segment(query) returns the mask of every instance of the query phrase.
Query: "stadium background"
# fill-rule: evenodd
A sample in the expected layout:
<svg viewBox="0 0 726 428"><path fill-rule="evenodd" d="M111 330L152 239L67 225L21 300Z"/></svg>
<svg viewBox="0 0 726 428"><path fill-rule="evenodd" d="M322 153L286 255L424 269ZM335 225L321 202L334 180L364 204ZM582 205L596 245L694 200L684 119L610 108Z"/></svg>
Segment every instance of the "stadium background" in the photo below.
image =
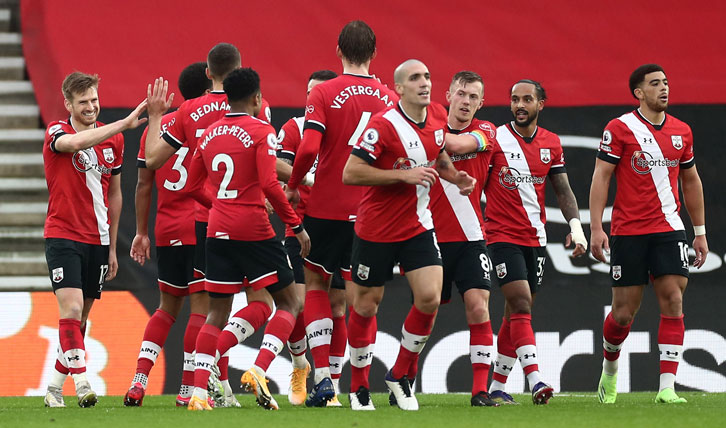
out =
<svg viewBox="0 0 726 428"><path fill-rule="evenodd" d="M100 74L101 121L109 122L122 117L145 96L146 84L161 74L174 83L183 65L204 59L209 48L220 40L240 47L244 64L260 72L264 95L272 105L273 124L277 129L290 117L302 114L307 75L320 68L341 69L333 51L340 27L352 19L365 19L377 33L379 51L371 70L390 86L393 67L411 56L423 60L432 72L434 100L442 102L451 75L462 68L480 72L486 81L485 108L476 115L499 125L509 120L508 90L512 82L525 77L541 81L550 96L539 123L562 136L570 180L586 224L588 192L598 138L608 120L632 109L633 100L628 93L627 78L634 67L644 62L658 62L667 70L672 92L669 112L690 124L694 133L697 163L704 184L711 255L705 268L693 272L684 305L687 330L684 357L677 380L681 387L726 392L726 329L724 314L724 201L719 195L726 128L723 71L726 60L719 48L726 43L719 20L726 8L666 1L653 5L621 1L580 5L565 1L512 5L508 2L457 2L455 9L445 2L427 0L416 3L372 1L363 3L274 1L261 3L216 1L214 14L206 4L184 1L130 2L96 2L92 9L78 1L53 2L24 0L20 3L24 55L44 122L66 116L59 88L64 75L74 70ZM570 262L561 243L567 230L551 190L547 201L549 241L545 285L537 300L533 317L544 377L561 391L595 390L600 370L602 321L611 297L606 266L587 259ZM159 303L154 263L141 268L126 256L135 230L133 203L136 178L135 157L141 130L126 132L126 152L122 178L125 203L119 233L119 274L91 315L89 364L108 394L122 394L129 385L145 322ZM34 395L44 392L44 371L55 354L52 336L57 310L51 293L6 293L0 347L24 349L25 359L11 362L8 395ZM434 333L422 355L418 389L427 392L465 392L470 386L468 336L461 301L457 296L440 313ZM624 349L631 357L622 359L619 388L624 391L657 389L657 304L649 289ZM379 315L379 333L371 387L383 391L382 376L397 354L399 329L411 299L403 278L389 285ZM186 308L175 325L150 381L151 393L177 392ZM262 336L258 333L232 354L230 380L234 383L253 359ZM286 391L290 365L285 351L269 370L273 383ZM490 302L494 330L499 327L504 299L495 288ZM524 390L522 372L515 370L509 381L512 393Z"/></svg>

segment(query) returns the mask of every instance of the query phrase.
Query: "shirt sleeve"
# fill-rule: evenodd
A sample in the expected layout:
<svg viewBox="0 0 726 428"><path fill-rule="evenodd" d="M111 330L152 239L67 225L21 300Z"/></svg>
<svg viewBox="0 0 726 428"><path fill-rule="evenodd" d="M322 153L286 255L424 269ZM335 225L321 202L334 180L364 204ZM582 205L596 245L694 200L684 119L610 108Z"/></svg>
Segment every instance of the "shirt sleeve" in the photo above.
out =
<svg viewBox="0 0 726 428"><path fill-rule="evenodd" d="M165 125L162 118L162 139L163 139L176 150L182 147L187 138L185 134L182 118L186 116L184 113L188 107L185 101L174 114L175 115L170 125L168 125L164 131Z"/></svg>
<svg viewBox="0 0 726 428"><path fill-rule="evenodd" d="M682 157L681 155L680 164L680 168L685 169L692 168L695 164L695 158L693 148L693 136L691 130L689 126L687 134L681 137L683 138L684 150Z"/></svg>
<svg viewBox="0 0 726 428"><path fill-rule="evenodd" d="M46 141L49 146L50 150L54 153L60 153L55 147L55 143L57 139L66 134L61 124L56 122L56 123L50 125L46 132Z"/></svg>
<svg viewBox="0 0 726 428"><path fill-rule="evenodd" d="M550 175L562 173L566 173L564 152L559 138L555 135L555 139L557 144L552 148L551 157L551 165L549 173Z"/></svg>
<svg viewBox="0 0 726 428"><path fill-rule="evenodd" d="M138 168L146 168L145 155L145 144L148 128L145 128L141 137L139 147L139 151L138 151L136 164Z"/></svg>
<svg viewBox="0 0 726 428"><path fill-rule="evenodd" d="M624 145L623 139L617 131L617 127L615 121L611 121L605 128L598 150L597 157L602 160L613 164L617 164L622 156Z"/></svg>
<svg viewBox="0 0 726 428"><path fill-rule="evenodd" d="M372 165L379 157L385 146L385 124L381 118L377 116L370 120L370 122L358 141L353 147L351 154L357 156Z"/></svg>
<svg viewBox="0 0 726 428"><path fill-rule="evenodd" d="M307 100L305 117L304 130L310 129L314 129L318 131L322 134L324 134L326 130L326 116L324 95L320 87L317 86L313 88Z"/></svg>
<svg viewBox="0 0 726 428"><path fill-rule="evenodd" d="M122 133L115 135L116 140L113 149L115 153L115 157L114 162L112 169L112 175L117 175L122 172L122 168L124 153L124 138Z"/></svg>
<svg viewBox="0 0 726 428"><path fill-rule="evenodd" d="M277 179L277 175L275 167L276 160L275 151L277 143L277 139L274 132L270 132L265 138L255 143L256 149L256 161L258 180L266 197L275 210L280 219L286 224L295 227L302 223L299 218L288 201ZM271 127L270 131L274 131Z"/></svg>
<svg viewBox="0 0 726 428"><path fill-rule="evenodd" d="M289 119L280 130L277 138L278 142L277 151L277 158L286 159L292 162L294 162L297 151L301 141L300 134L297 124L294 119Z"/></svg>

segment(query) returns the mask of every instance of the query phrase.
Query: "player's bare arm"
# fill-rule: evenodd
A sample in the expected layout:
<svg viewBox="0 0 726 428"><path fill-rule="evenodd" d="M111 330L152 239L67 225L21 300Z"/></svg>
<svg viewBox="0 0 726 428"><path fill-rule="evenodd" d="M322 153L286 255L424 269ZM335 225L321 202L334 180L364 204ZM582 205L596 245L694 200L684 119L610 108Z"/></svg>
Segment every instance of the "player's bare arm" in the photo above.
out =
<svg viewBox="0 0 726 428"><path fill-rule="evenodd" d="M552 185L557 198L560 209L565 219L570 226L571 231L566 238L565 246L569 248L574 243L575 247L571 255L573 257L577 257L585 254L587 247L587 241L580 222L578 205L576 199L569 183L568 177L566 173L559 173L548 176Z"/></svg>
<svg viewBox="0 0 726 428"><path fill-rule="evenodd" d="M116 251L117 235L122 206L121 175L117 174L110 177L108 192L108 210L110 221L109 233L110 241L109 250L108 271L106 277L106 282L115 278L118 268L118 264Z"/></svg>
<svg viewBox="0 0 726 428"><path fill-rule="evenodd" d="M680 170L680 178L685 207L688 212L695 230L695 236L692 245L696 255L693 266L697 268L702 267L708 254L708 247L705 228L705 210L702 183L695 164L693 167Z"/></svg>
<svg viewBox="0 0 726 428"><path fill-rule="evenodd" d="M138 178L135 195L136 227L136 233L133 239L130 251L131 258L143 266L146 260L150 258L150 239L148 233L148 219L151 201L151 196L155 173L154 171L147 168L138 168Z"/></svg>
<svg viewBox="0 0 726 428"><path fill-rule="evenodd" d="M591 251L593 256L598 260L604 263L609 263L605 257L605 253L610 251L607 233L604 232L602 225L602 217L607 201L610 180L616 165L597 159L596 162L591 185L589 202L591 226Z"/></svg>
<svg viewBox="0 0 726 428"><path fill-rule="evenodd" d="M347 185L376 186L374 185L388 185L403 182L408 184L430 186L434 184L439 174L434 168L422 167L407 169L401 169L383 170L370 165L364 160L357 156L351 154L343 170L343 183Z"/></svg>
<svg viewBox="0 0 726 428"><path fill-rule="evenodd" d="M162 117L171 106L174 96L173 92L167 99L168 87L168 81L164 80L163 77L158 77L153 84L149 84L147 90L147 95L149 122L147 133L147 138L145 144L145 153L146 165L148 169L159 169L177 150L165 142L164 142L161 136L161 125Z"/></svg>
<svg viewBox="0 0 726 428"><path fill-rule="evenodd" d="M480 145L478 141L474 136L467 133L465 134L460 134L446 133L445 138L446 149L449 153L460 154L465 154L479 151Z"/></svg>
<svg viewBox="0 0 726 428"><path fill-rule="evenodd" d="M147 121L147 118L138 118L147 108L147 100L144 100L125 118L106 125L81 131L74 134L64 134L55 141L55 150L59 152L75 152L89 148L101 143L113 136L128 129L134 129Z"/></svg>
<svg viewBox="0 0 726 428"><path fill-rule="evenodd" d="M435 167L440 176L444 179L454 184L456 184L459 189L461 194L465 196L469 195L474 189L476 183L476 179L472 177L465 171L457 171L446 151L442 151L438 156L436 162Z"/></svg>

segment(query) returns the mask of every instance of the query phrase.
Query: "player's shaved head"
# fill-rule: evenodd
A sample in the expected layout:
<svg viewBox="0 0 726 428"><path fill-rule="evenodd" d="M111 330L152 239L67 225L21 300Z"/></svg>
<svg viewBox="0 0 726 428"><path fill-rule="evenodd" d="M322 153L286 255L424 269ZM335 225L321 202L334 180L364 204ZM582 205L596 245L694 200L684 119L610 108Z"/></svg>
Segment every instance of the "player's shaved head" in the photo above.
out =
<svg viewBox="0 0 726 428"><path fill-rule="evenodd" d="M201 96L208 90L212 88L212 82L206 75L207 62L198 62L189 65L181 71L178 81L178 86L182 95L185 100L196 98Z"/></svg>
<svg viewBox="0 0 726 428"><path fill-rule="evenodd" d="M420 60L414 59L408 59L399 65L394 71L394 83L401 84L405 80L410 72L410 68L415 65L424 65Z"/></svg>
<svg viewBox="0 0 726 428"><path fill-rule="evenodd" d="M207 62L210 74L217 79L223 80L231 71L241 67L241 56L239 51L234 45L227 43L219 43L210 50L207 58Z"/></svg>

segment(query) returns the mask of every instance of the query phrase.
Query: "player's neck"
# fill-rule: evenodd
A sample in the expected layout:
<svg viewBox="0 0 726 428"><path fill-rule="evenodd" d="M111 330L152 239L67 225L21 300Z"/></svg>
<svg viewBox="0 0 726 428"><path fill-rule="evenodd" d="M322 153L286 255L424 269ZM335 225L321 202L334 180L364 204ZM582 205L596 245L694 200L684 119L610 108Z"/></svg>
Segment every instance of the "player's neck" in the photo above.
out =
<svg viewBox="0 0 726 428"><path fill-rule="evenodd" d="M467 121L463 121L463 122L459 120L455 117L451 115L448 118L448 123L449 127L453 130L462 130L468 127L471 123L471 119Z"/></svg>
<svg viewBox="0 0 726 428"><path fill-rule="evenodd" d="M525 127L519 126L516 121L512 121L512 125L515 131L520 135L524 137L529 138L533 136L536 131L537 127L537 121L535 120Z"/></svg>
<svg viewBox="0 0 726 428"><path fill-rule="evenodd" d="M342 58L343 69L343 73L347 74L351 74L369 76L369 71L370 61L363 64L353 64Z"/></svg>
<svg viewBox="0 0 726 428"><path fill-rule="evenodd" d="M94 128L96 127L96 123L94 122L93 124L89 125L85 125L81 122L76 120L75 121L71 115L70 117L70 124L73 129L77 132L79 132Z"/></svg>
<svg viewBox="0 0 726 428"><path fill-rule="evenodd" d="M215 92L224 91L223 85L223 81L217 81L216 79L212 79L212 91Z"/></svg>
<svg viewBox="0 0 726 428"><path fill-rule="evenodd" d="M651 109L645 104L641 104L638 110L643 117L649 122L654 125L659 125L663 124L665 117L665 112L663 111L658 112Z"/></svg>
<svg viewBox="0 0 726 428"><path fill-rule="evenodd" d="M425 121L427 115L427 111L426 106L424 106L408 103L402 99L399 105L404 114L412 121L416 123L421 123Z"/></svg>

